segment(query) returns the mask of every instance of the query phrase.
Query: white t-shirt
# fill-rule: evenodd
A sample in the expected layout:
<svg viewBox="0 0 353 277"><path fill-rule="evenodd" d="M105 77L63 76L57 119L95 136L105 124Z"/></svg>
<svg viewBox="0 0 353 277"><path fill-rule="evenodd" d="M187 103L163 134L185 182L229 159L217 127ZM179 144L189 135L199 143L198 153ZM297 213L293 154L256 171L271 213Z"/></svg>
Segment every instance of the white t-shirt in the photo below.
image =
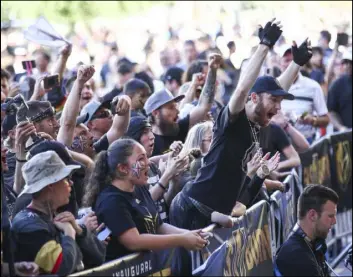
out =
<svg viewBox="0 0 353 277"><path fill-rule="evenodd" d="M319 84L313 80L304 76L299 73L298 78L294 84L290 87L289 92L295 96L295 100L283 100L281 106L283 113L287 115L292 114L291 118L293 118L293 113L298 120L304 112L318 116L322 116L328 114L328 110L323 92ZM305 125L297 123L296 122L295 127L297 129L307 138L313 137L317 129L310 125Z"/></svg>

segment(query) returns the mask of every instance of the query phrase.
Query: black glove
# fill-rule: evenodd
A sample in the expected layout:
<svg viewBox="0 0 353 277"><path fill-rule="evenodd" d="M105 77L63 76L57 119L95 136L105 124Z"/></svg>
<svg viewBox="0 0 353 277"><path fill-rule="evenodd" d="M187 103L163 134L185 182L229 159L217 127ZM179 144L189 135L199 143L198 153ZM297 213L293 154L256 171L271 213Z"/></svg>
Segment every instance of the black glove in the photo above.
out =
<svg viewBox="0 0 353 277"><path fill-rule="evenodd" d="M313 54L312 53L312 48L307 38L298 48L296 44L292 46L292 51L293 59L295 63L301 66L305 65L311 58Z"/></svg>
<svg viewBox="0 0 353 277"><path fill-rule="evenodd" d="M282 30L272 21L269 22L268 21L264 28L263 28L260 26L258 35L260 39L260 44L263 44L269 46L271 49L282 34Z"/></svg>

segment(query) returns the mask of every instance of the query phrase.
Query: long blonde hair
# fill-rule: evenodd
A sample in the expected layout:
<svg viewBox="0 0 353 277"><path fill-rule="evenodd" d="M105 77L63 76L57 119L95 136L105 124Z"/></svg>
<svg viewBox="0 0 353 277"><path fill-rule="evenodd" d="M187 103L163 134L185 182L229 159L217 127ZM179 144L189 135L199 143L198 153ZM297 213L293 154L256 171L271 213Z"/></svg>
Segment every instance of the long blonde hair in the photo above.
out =
<svg viewBox="0 0 353 277"><path fill-rule="evenodd" d="M212 132L213 126L213 122L211 121L204 121L206 122L199 123L193 126L189 131L182 150L180 154L182 156L186 155L191 149L198 148L201 150L202 145L202 141L206 134L207 130L211 130Z"/></svg>

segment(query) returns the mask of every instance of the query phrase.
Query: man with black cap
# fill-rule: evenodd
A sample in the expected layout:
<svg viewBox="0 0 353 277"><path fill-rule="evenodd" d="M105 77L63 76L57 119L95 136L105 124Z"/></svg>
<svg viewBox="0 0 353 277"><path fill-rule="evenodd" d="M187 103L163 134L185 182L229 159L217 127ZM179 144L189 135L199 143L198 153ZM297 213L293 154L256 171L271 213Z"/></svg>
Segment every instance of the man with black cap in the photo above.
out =
<svg viewBox="0 0 353 277"><path fill-rule="evenodd" d="M171 144L175 141L184 141L190 128L197 123L206 118L207 114L211 109L215 94L215 87L217 74L217 70L220 66L222 61L221 55L213 53L209 57L209 71L197 106L193 109L191 113L184 118L180 119L178 118L179 112L177 105L185 96L181 95L174 97L170 91L166 89L156 92L148 99L145 105L145 111L150 117L150 121L152 126L152 130L155 136L155 145L153 153L153 156L161 154L168 150Z"/></svg>
<svg viewBox="0 0 353 277"><path fill-rule="evenodd" d="M293 47L294 61L284 73L277 79L267 76L257 78L267 54L276 42L282 33L280 23L274 23L274 19L259 29L260 44L240 77L240 81L227 106L222 109L215 123L213 139L209 152L204 158L204 162L194 182L187 184L183 189L174 199L171 206L170 219L172 224L184 228L202 228L211 223L211 213L204 213L205 210L218 212L229 215L236 202L240 197L243 190L241 184L246 172L246 165L260 149L258 133L262 127L266 127L270 122L271 118L281 109L281 102L284 98L293 100L293 96L286 91L290 86L298 72L302 61L308 61L311 56L311 48L305 43L298 48L295 43ZM266 168L260 167L262 173L266 173ZM266 175L259 172L262 177Z"/></svg>
<svg viewBox="0 0 353 277"><path fill-rule="evenodd" d="M182 84L182 78L184 71L184 70L178 67L172 67L168 68L163 77L164 85L165 83L165 88L169 90L173 95L174 97L178 95L179 90Z"/></svg>

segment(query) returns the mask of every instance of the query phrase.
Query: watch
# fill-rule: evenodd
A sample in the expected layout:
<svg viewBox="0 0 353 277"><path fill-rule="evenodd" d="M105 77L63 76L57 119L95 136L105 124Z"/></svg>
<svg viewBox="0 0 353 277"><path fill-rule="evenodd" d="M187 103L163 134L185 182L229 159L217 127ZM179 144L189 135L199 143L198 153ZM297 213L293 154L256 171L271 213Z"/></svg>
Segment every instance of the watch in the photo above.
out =
<svg viewBox="0 0 353 277"><path fill-rule="evenodd" d="M258 170L257 170L256 174L257 174L259 178L263 179L270 174L270 171L267 165L266 164L262 164Z"/></svg>

